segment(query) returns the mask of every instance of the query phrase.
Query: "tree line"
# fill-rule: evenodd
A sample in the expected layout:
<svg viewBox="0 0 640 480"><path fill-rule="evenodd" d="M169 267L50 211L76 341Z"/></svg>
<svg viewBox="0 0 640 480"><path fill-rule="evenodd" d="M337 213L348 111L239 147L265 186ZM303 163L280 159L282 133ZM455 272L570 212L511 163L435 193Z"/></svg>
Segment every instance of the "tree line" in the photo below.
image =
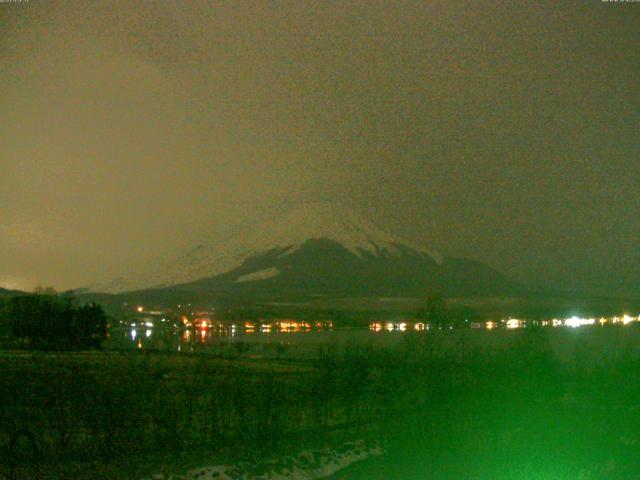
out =
<svg viewBox="0 0 640 480"><path fill-rule="evenodd" d="M79 304L73 296L57 294L53 289L44 289L38 288L34 293L21 295L0 299L0 334L14 346L25 348L53 350L84 349L98 348L107 335L108 319L101 306L94 304Z"/></svg>

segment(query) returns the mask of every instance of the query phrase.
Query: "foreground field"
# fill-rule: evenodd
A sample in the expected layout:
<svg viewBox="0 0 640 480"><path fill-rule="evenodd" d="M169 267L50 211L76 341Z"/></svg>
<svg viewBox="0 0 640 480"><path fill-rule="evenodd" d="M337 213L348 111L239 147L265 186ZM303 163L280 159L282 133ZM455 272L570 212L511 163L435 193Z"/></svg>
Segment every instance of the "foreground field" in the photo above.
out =
<svg viewBox="0 0 640 480"><path fill-rule="evenodd" d="M179 473L195 467L240 461L249 463L290 454L308 448L323 448L357 438L379 441L386 454L339 471L334 478L369 479L634 479L640 466L640 331L636 328L584 328L578 331L537 330L500 333L491 345L429 334L414 335L390 349L351 344L344 349L301 360L274 360L140 352L111 352L60 354L5 352L0 356L0 446L3 450L0 478L141 478L152 473Z"/></svg>
<svg viewBox="0 0 640 480"><path fill-rule="evenodd" d="M260 361L245 359L221 359L205 355L167 355L155 353L121 353L115 352L60 354L5 352L0 357L0 397L4 400L0 413L0 446L3 450L0 476L22 478L139 478L151 472L181 470L206 462L220 463L271 457L306 447L322 446L357 436L368 435L372 427L367 420L383 416L393 402L394 393L380 378L370 383L368 362L377 360L364 358L364 352L355 352L347 358L319 358L315 363Z"/></svg>

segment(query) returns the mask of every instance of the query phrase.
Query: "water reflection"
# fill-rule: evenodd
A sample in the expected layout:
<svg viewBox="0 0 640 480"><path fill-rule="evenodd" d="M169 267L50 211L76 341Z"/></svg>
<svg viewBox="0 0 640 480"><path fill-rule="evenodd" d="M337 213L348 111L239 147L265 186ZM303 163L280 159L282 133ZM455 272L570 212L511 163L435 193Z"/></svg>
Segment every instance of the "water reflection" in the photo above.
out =
<svg viewBox="0 0 640 480"><path fill-rule="evenodd" d="M346 327L334 331L333 322L328 320L263 319L231 323L227 323L207 317L184 321L184 317L175 322L165 321L151 322L125 323L123 328L112 330L112 338L109 342L117 342L126 348L159 348L177 351L189 351L206 346L218 349L223 353L225 345L232 345L239 351L246 349L246 344L259 345L267 345L286 344L288 335L297 335L296 343L312 343L319 340L332 342L333 334L343 337L348 335L372 339L384 336L388 339L396 338L413 332L423 334L433 331L449 332L455 328L452 324L433 324L406 318L394 320L376 320L368 323L368 328ZM477 321L458 326L462 328L482 329L487 331L502 330L513 330L537 327L551 328L556 327L573 329L583 327L599 328L609 325L617 325L622 328L639 321L640 317L625 314L620 316L593 318L583 318L575 315L564 319L555 319L526 320L512 317L499 320Z"/></svg>

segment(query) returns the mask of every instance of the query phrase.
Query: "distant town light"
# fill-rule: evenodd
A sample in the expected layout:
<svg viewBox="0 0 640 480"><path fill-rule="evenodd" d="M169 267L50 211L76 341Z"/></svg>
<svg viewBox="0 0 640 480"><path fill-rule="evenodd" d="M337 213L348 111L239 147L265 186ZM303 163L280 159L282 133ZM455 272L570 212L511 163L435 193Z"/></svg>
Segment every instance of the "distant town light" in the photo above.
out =
<svg viewBox="0 0 640 480"><path fill-rule="evenodd" d="M509 329L516 329L521 327L523 322L520 320L511 318L506 321L506 327Z"/></svg>
<svg viewBox="0 0 640 480"><path fill-rule="evenodd" d="M136 310L140 313L144 311L144 307L142 306L138 306Z"/></svg>
<svg viewBox="0 0 640 480"><path fill-rule="evenodd" d="M575 316L572 317L565 320L564 325L570 327L575 328L586 325L592 325L595 323L595 319L591 318L590 319L586 319Z"/></svg>

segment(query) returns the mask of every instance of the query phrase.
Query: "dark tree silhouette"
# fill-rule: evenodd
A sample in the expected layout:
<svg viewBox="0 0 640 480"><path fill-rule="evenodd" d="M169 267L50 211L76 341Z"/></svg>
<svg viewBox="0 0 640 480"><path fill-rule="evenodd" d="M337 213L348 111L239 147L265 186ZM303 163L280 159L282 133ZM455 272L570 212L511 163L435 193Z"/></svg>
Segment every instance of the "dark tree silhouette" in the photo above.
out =
<svg viewBox="0 0 640 480"><path fill-rule="evenodd" d="M416 319L435 325L441 325L447 323L449 320L445 301L440 297L428 297L425 301L424 305L419 308L416 312Z"/></svg>
<svg viewBox="0 0 640 480"><path fill-rule="evenodd" d="M5 321L12 336L26 341L31 348L44 349L75 349L98 348L106 336L107 332L107 318L101 307L95 304L75 306L71 297L52 294L35 294L19 296L9 299L4 310Z"/></svg>

